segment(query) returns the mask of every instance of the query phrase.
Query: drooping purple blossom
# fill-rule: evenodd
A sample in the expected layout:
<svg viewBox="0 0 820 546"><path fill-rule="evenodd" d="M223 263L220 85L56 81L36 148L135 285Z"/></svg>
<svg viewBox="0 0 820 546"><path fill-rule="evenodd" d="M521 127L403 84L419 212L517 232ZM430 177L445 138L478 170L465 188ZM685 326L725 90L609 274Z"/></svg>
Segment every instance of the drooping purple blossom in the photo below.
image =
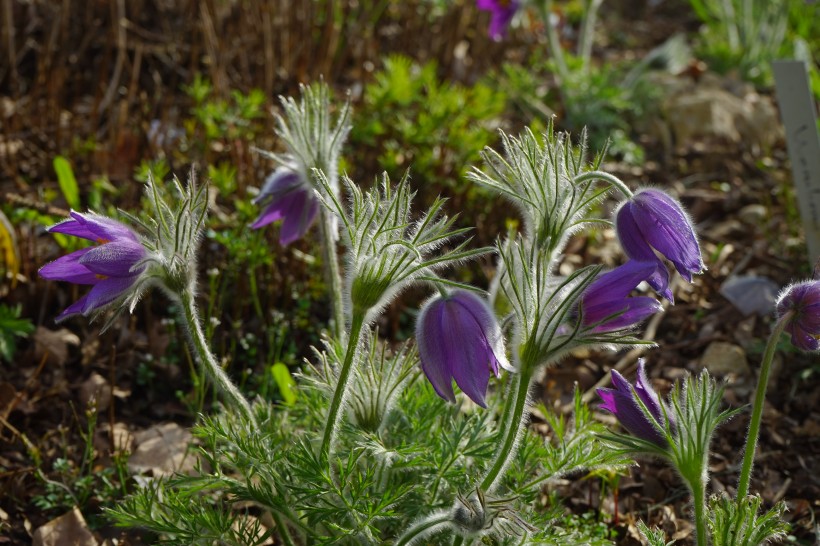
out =
<svg viewBox="0 0 820 546"><path fill-rule="evenodd" d="M49 232L65 234L94 241L99 245L81 249L47 264L38 271L39 275L45 279L92 285L90 292L82 297L67 308L57 317L58 322L76 314L88 315L127 295L128 291L138 280L145 267L138 264L146 258L147 251L135 233L122 223L106 217L90 213L85 214L72 211L70 218L49 228Z"/></svg>
<svg viewBox="0 0 820 546"><path fill-rule="evenodd" d="M312 188L302 177L298 172L286 167L280 167L268 176L258 196L252 201L256 204L264 204L265 207L258 219L250 226L255 230L278 220L283 220L280 233L280 244L287 245L303 237L314 221L319 211L320 203Z"/></svg>
<svg viewBox="0 0 820 546"><path fill-rule="evenodd" d="M456 290L446 296L437 296L427 302L419 313L416 329L416 337L422 369L439 396L451 402L456 401L452 385L453 379L464 393L480 406L486 407L485 399L490 373L498 376L500 367L511 369L505 354L502 332L493 312L485 300L473 293L463 290Z"/></svg>
<svg viewBox="0 0 820 546"><path fill-rule="evenodd" d="M604 403L599 407L613 414L624 427L635 436L651 442L661 447L667 447L667 441L664 436L656 426L663 428L667 418L671 418L668 413L664 414L659 397L652 387L646 375L644 359L639 359L637 377L634 387L616 370L612 370L611 375L613 388L600 388L596 390ZM655 423L652 423L640 405L639 400L645 406ZM674 423L670 423L670 428L674 429Z"/></svg>
<svg viewBox="0 0 820 546"><path fill-rule="evenodd" d="M616 231L625 253L632 259L643 262L660 261L655 250L672 262L678 271L687 281L691 282L693 274L701 273L705 268L693 224L679 202L661 190L649 188L637 191L632 198L624 202L617 212L615 221ZM667 299L672 300L672 295L668 285L668 273L663 266L648 281L651 286Z"/></svg>
<svg viewBox="0 0 820 546"><path fill-rule="evenodd" d="M488 34L492 39L497 41L502 39L505 35L507 29L520 6L518 0L477 0L477 8L484 11L489 11L491 15L491 20L488 30Z"/></svg>
<svg viewBox="0 0 820 546"><path fill-rule="evenodd" d="M788 313L792 313L785 326L785 331L790 334L793 345L807 351L820 351L820 280L809 280L789 286L779 296L776 307L778 317L782 317Z"/></svg>
<svg viewBox="0 0 820 546"><path fill-rule="evenodd" d="M632 327L662 309L661 304L650 296L630 296L631 292L643 281L649 281L656 272L659 266L656 261L650 262L640 262L632 260L601 275L588 286L582 295L580 304L584 326L593 327L594 332L607 332Z"/></svg>

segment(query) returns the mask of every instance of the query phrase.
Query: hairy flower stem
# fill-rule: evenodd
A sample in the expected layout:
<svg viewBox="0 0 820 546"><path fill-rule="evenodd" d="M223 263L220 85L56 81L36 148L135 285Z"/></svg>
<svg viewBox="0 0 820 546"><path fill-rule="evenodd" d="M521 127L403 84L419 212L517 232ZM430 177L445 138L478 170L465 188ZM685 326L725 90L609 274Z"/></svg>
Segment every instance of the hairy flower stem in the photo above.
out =
<svg viewBox="0 0 820 546"><path fill-rule="evenodd" d="M705 480L701 478L691 482L690 487L692 488L694 509L695 513L695 522L697 542L697 546L708 546L707 535L706 507L705 486Z"/></svg>
<svg viewBox="0 0 820 546"><path fill-rule="evenodd" d="M332 212L323 209L320 216L320 223L324 254L324 264L326 279L330 293L332 317L332 332L335 338L343 343L345 330L344 303L344 297L342 281L339 266L336 243L337 231L334 227Z"/></svg>
<svg viewBox="0 0 820 546"><path fill-rule="evenodd" d="M408 546L424 536L428 536L437 532L445 527L449 527L451 522L451 515L446 512L442 513L435 513L415 523L400 536L394 544L394 546Z"/></svg>
<svg viewBox="0 0 820 546"><path fill-rule="evenodd" d="M182 328L188 333L187 337L195 358L217 389L227 400L233 408L239 410L248 421L255 427L256 423L250 404L241 393L218 363L209 348L208 342L202 329L193 294L193 290L183 289L179 295L179 301L181 309Z"/></svg>
<svg viewBox="0 0 820 546"><path fill-rule="evenodd" d="M574 183L581 183L590 180L598 179L603 180L617 189L628 199L633 198L633 193L624 182L617 177L609 173L602 171L588 171L576 176L573 180Z"/></svg>
<svg viewBox="0 0 820 546"><path fill-rule="evenodd" d="M524 431L528 422L528 415L526 411L528 406L530 382L532 377L532 373L526 373L523 368L520 373L512 375L509 390L510 395L507 399L510 401L505 409L500 426L503 436L501 443L495 453L493 463L481 483L480 488L486 492L490 492L497 487L510 461L514 458L520 438Z"/></svg>
<svg viewBox="0 0 820 546"><path fill-rule="evenodd" d="M350 379L354 363L354 356L356 352L365 317L365 311L354 310L344 360L342 364L325 426L320 452L320 456L323 461L328 462L332 443L342 415L342 408L349 389L348 383Z"/></svg>
<svg viewBox="0 0 820 546"><path fill-rule="evenodd" d="M783 332L787 323L792 318L791 313L785 313L775 325L767 343L763 358L754 401L753 408L744 451L744 457L736 495L736 499L741 500L747 496L749 490L749 486L761 421L763 408L771 366L776 349L777 343Z"/></svg>

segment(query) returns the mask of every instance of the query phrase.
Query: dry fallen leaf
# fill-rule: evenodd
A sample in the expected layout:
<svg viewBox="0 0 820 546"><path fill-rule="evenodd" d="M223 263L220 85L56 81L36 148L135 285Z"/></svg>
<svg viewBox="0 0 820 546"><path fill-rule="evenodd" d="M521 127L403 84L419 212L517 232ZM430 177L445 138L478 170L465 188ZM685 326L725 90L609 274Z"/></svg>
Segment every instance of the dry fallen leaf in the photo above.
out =
<svg viewBox="0 0 820 546"><path fill-rule="evenodd" d="M79 398L83 408L87 408L92 401L94 402L98 412L102 412L108 409L111 402L112 390L107 380L102 376L95 372L85 381L81 385L79 391Z"/></svg>
<svg viewBox="0 0 820 546"><path fill-rule="evenodd" d="M88 528L80 510L76 506L72 511L48 522L34 531L32 535L32 546L98 546L98 542Z"/></svg>
<svg viewBox="0 0 820 546"><path fill-rule="evenodd" d="M49 365L63 366L68 359L68 345L72 345L76 346L80 345L80 338L69 330L64 328L57 330L50 330L42 326L38 326L33 335L35 350L34 362L40 362L43 357L47 355Z"/></svg>
<svg viewBox="0 0 820 546"><path fill-rule="evenodd" d="M195 457L188 455L188 447L192 440L192 434L175 423L166 423L153 426L147 429L134 434L134 441L135 449L128 462L129 469L134 473L150 473L155 477L163 476L178 472L184 473L193 470Z"/></svg>

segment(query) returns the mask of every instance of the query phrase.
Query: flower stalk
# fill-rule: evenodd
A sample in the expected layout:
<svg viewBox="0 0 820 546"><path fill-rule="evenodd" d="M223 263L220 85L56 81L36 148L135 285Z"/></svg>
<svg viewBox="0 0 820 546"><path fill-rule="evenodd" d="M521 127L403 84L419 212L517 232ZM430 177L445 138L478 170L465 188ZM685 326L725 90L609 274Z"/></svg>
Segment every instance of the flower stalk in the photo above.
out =
<svg viewBox="0 0 820 546"><path fill-rule="evenodd" d="M186 332L188 341L196 360L219 391L233 408L241 412L250 423L255 426L256 422L251 406L218 363L209 348L208 343L201 326L192 290L184 290L178 295L180 307L180 316L183 328Z"/></svg>
<svg viewBox="0 0 820 546"><path fill-rule="evenodd" d="M748 495L751 475L762 416L763 407L771 368L778 341L792 317L792 313L786 313L776 323L767 343L763 358L754 401L753 405L752 414L744 450L744 457L736 495L736 499L743 499Z"/></svg>
<svg viewBox="0 0 820 546"><path fill-rule="evenodd" d="M495 452L492 464L481 482L480 489L489 493L497 488L503 476L503 472L514 457L521 437L524 432L529 420L526 411L528 407L530 386L532 374L522 369L521 373L512 375L509 387L510 396L506 398L510 401L506 406L501 425L504 437Z"/></svg>
<svg viewBox="0 0 820 546"><path fill-rule="evenodd" d="M340 272L336 242L338 235L337 223L331 211L323 209L320 216L320 225L324 258L324 268L331 301L331 316L332 324L331 330L336 339L344 344L345 329L344 296L343 283Z"/></svg>
<svg viewBox="0 0 820 546"><path fill-rule="evenodd" d="M320 450L320 456L323 461L328 461L332 445L343 413L342 409L344 405L346 396L349 391L349 383L355 363L354 359L365 320L365 312L354 310L344 360L340 369L336 386L327 417Z"/></svg>
<svg viewBox="0 0 820 546"><path fill-rule="evenodd" d="M689 483L693 496L693 504L695 515L695 522L697 542L697 546L708 546L706 509L705 480L698 478Z"/></svg>

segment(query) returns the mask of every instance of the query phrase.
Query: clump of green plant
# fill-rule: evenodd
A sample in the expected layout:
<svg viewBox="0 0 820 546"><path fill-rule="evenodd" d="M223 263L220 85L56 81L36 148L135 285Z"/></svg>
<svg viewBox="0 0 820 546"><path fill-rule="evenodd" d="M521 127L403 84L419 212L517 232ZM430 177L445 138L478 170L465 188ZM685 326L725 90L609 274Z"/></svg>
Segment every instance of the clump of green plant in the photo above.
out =
<svg viewBox="0 0 820 546"><path fill-rule="evenodd" d="M434 195L444 188L450 195L468 193L470 186L462 183L461 178L466 172L469 164L477 160L482 149L494 142L499 116L504 112L507 100L504 92L489 84L480 82L472 86L464 86L442 81L437 74L437 66L433 61L420 66L406 56L392 55L385 59L383 69L374 74L374 81L366 86L362 106L355 117L350 143L362 152L376 155L377 164L393 178L400 179L409 167L423 187L430 187L429 194Z"/></svg>
<svg viewBox="0 0 820 546"><path fill-rule="evenodd" d="M601 150L607 144L609 153L630 164L641 164L645 152L632 138L631 127L635 121L650 114L658 97L658 90L646 82L644 76L650 70L666 70L673 72L681 70L689 60L690 51L682 35L673 36L637 62L597 64L592 55L599 9L603 0L585 0L562 6L565 15L573 19L578 28L578 39L574 46L563 40L552 15L557 9L552 0L532 2L541 19L546 35L546 53L536 50L525 64L505 63L502 69L502 78L510 96L528 117L543 118L558 113L557 124L564 129L577 132L586 127L591 146Z"/></svg>
<svg viewBox="0 0 820 546"><path fill-rule="evenodd" d="M194 101L191 111L194 121L188 124L189 133L196 134L200 130L208 142L221 139L229 142L236 139L251 140L255 135L255 128L253 122L263 116L263 108L266 98L264 93L258 89L252 89L249 93L245 94L237 90L231 91L229 99L215 97L213 85L205 78L201 74L197 74L190 85L183 86L183 91Z"/></svg>
<svg viewBox="0 0 820 546"><path fill-rule="evenodd" d="M807 57L812 66L811 56L817 54L817 32L820 28L820 7L814 3L785 0L690 0L691 6L704 24L697 51L699 55L709 62L710 68L722 74L736 71L742 78L759 86L767 86L772 84L771 62L779 58Z"/></svg>

